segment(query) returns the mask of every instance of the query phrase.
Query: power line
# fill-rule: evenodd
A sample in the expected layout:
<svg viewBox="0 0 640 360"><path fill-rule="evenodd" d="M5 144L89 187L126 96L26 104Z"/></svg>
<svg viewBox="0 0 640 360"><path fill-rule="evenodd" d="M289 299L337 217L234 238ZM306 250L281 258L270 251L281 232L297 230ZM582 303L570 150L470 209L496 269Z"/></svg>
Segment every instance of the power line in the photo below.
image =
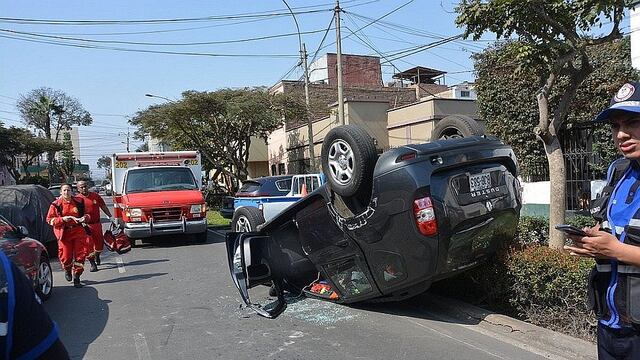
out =
<svg viewBox="0 0 640 360"><path fill-rule="evenodd" d="M219 41L196 42L184 43L164 43L142 42L127 41L107 40L100 40L80 38L47 35L39 33L25 32L18 31L7 29L0 29L0 32L50 39L64 40L82 42L104 44L138 45L147 46L193 46L210 45L231 44L265 40L286 37L295 36L299 33L288 33L242 39ZM299 34L313 34L325 31L324 29L302 32Z"/></svg>
<svg viewBox="0 0 640 360"><path fill-rule="evenodd" d="M167 51L140 49L136 49L112 47L91 45L75 44L59 42L47 40L39 40L26 37L22 35L0 35L0 38L6 38L16 40L62 46L90 49L108 50L126 52L149 53L157 54L174 55L194 56L217 57L224 57L271 58L297 58L299 55L277 54L231 54L211 53L189 52Z"/></svg>
<svg viewBox="0 0 640 360"><path fill-rule="evenodd" d="M72 25L89 25L93 26L100 25L107 25L156 24L179 23L184 23L210 21L231 20L249 18L270 18L276 16L288 16L291 12L264 12L260 13L250 13L231 15L209 16L204 17L186 18L158 19L132 20L66 20L44 19L20 18L0 17L0 22L17 24L58 25L63 25L67 26ZM294 14L299 15L333 11L332 7L331 9L323 9L294 12Z"/></svg>

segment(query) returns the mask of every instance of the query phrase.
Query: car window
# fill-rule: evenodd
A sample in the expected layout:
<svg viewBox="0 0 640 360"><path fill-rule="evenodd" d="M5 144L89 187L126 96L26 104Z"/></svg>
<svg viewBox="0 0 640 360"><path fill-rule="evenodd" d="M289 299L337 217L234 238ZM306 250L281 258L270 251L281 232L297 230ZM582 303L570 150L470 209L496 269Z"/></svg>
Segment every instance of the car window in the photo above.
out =
<svg viewBox="0 0 640 360"><path fill-rule="evenodd" d="M284 180L279 180L275 182L276 187L279 191L288 192L291 188L292 183L291 179L282 179Z"/></svg>
<svg viewBox="0 0 640 360"><path fill-rule="evenodd" d="M12 225L7 222L2 218L0 218L0 239L7 238L15 238L14 230L12 226Z"/></svg>
<svg viewBox="0 0 640 360"><path fill-rule="evenodd" d="M160 169L149 168L145 169L138 169L129 171L127 175L125 187L126 193L173 190L189 190L197 188L194 177L189 169L185 168L176 168L170 169L164 168Z"/></svg>
<svg viewBox="0 0 640 360"><path fill-rule="evenodd" d="M242 184L242 186L238 192L241 193L247 193L259 191L261 184L257 182L252 181L248 181Z"/></svg>

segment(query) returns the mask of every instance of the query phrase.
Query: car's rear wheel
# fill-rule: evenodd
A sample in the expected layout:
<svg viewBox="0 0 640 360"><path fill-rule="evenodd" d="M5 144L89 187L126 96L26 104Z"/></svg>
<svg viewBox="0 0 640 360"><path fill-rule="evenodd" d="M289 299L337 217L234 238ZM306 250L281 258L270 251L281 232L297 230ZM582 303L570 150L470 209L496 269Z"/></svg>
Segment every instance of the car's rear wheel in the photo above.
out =
<svg viewBox="0 0 640 360"><path fill-rule="evenodd" d="M478 122L468 116L462 115L450 115L440 120L432 131L431 138L433 141L437 140L463 138L473 136L479 136L484 134L482 128Z"/></svg>
<svg viewBox="0 0 640 360"><path fill-rule="evenodd" d="M37 294L43 301L49 299L52 293L53 287L53 274L48 256L41 256L35 281L35 290Z"/></svg>
<svg viewBox="0 0 640 360"><path fill-rule="evenodd" d="M322 163L323 171L331 188L338 194L345 197L358 196L365 197L370 194L370 190L373 172L377 158L377 154L374 141L364 129L354 125L343 125L332 129L324 138L322 148Z"/></svg>
<svg viewBox="0 0 640 360"><path fill-rule="evenodd" d="M257 226L263 224L265 220L262 213L258 208L252 207L241 207L235 210L234 215L232 221L232 230L236 232L253 232L257 231Z"/></svg>

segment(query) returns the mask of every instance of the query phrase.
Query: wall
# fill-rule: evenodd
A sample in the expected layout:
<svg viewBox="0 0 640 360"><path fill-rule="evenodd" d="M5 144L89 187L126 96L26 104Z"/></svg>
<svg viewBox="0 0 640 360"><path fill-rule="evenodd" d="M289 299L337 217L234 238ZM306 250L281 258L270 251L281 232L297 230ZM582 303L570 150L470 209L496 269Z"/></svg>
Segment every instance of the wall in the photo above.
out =
<svg viewBox="0 0 640 360"><path fill-rule="evenodd" d="M349 101L345 103L345 122L363 127L367 132L371 136L377 141L376 147L382 149L387 149L389 146L389 139L387 127L387 111L390 105L385 101Z"/></svg>

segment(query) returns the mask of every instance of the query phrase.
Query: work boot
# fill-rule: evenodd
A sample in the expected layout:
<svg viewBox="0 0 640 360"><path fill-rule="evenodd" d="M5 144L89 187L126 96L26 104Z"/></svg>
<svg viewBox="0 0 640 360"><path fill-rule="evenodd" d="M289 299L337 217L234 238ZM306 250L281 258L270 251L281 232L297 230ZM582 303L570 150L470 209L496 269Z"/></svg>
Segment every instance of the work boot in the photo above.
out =
<svg viewBox="0 0 640 360"><path fill-rule="evenodd" d="M96 253L95 256L95 261L97 265L101 265L100 254L101 253Z"/></svg>
<svg viewBox="0 0 640 360"><path fill-rule="evenodd" d="M72 280L72 276L70 268L69 270L65 270L65 279L69 282L73 281Z"/></svg>
<svg viewBox="0 0 640 360"><path fill-rule="evenodd" d="M81 282L80 281L80 275L74 275L73 280L73 284L75 288L81 288L82 286Z"/></svg>
<svg viewBox="0 0 640 360"><path fill-rule="evenodd" d="M89 259L90 265L90 272L97 272L98 270L97 265L95 260L91 259Z"/></svg>

